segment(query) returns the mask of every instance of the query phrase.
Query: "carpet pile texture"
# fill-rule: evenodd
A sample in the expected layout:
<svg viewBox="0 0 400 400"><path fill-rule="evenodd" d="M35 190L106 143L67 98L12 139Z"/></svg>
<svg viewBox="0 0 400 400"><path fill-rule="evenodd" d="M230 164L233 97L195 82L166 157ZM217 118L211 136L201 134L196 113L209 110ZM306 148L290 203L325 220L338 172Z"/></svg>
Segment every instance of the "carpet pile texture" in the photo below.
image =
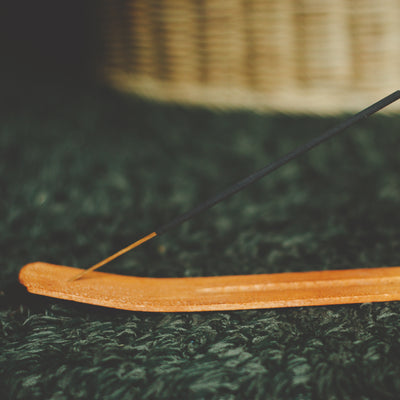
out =
<svg viewBox="0 0 400 400"><path fill-rule="evenodd" d="M0 233L0 390L2 399L266 399L399 399L400 390L400 302L321 307L224 312L167 314L119 311L31 295L16 283L18 271L26 262L39 261L86 268L267 163L345 118L271 116L262 116L244 112L223 113L148 103L99 89L35 84L22 87L9 85L4 88L0 113ZM400 176L399 137L400 117L377 115L326 143L197 218L113 262L102 270L129 275L164 277L246 274L388 266L400 264Z"/></svg>

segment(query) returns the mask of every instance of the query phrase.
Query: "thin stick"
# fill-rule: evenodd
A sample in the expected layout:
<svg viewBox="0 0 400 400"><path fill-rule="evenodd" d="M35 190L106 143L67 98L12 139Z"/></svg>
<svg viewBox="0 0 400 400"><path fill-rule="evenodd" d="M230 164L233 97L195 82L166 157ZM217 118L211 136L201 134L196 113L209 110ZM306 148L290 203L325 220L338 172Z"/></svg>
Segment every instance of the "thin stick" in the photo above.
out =
<svg viewBox="0 0 400 400"><path fill-rule="evenodd" d="M71 279L71 281L78 279L90 272L104 265L125 253L155 237L161 235L184 222L192 218L203 211L212 207L220 202L242 190L248 186L281 167L289 162L336 135L358 122L366 118L394 102L400 98L400 89L349 118L335 127L332 128L303 145L300 146L276 161L253 173L229 187L225 190L211 198L189 211L177 217L168 223L160 227L153 232L86 270Z"/></svg>
<svg viewBox="0 0 400 400"><path fill-rule="evenodd" d="M139 246L157 235L155 232L152 233L142 238L128 246L124 248L103 260L94 265L88 269L83 271L71 279L71 281L75 280L80 278L91 271L95 270L117 258L131 250Z"/></svg>

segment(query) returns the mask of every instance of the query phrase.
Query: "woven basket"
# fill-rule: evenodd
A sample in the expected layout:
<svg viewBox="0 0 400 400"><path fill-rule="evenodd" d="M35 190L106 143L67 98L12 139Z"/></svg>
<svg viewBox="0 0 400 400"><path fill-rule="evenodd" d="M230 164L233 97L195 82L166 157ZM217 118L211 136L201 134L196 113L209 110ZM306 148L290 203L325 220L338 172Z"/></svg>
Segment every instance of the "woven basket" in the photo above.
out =
<svg viewBox="0 0 400 400"><path fill-rule="evenodd" d="M332 113L357 110L400 87L400 0L211 0L103 0L101 22L104 45L104 56L101 71L102 78L113 87L158 100L223 108L248 108L265 111ZM389 111L400 110L400 103L389 107Z"/></svg>

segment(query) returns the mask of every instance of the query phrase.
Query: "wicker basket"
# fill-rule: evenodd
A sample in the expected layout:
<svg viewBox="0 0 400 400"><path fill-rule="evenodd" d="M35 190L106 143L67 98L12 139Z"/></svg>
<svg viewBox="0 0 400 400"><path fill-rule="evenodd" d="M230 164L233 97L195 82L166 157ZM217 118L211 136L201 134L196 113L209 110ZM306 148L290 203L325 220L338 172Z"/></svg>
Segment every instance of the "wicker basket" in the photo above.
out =
<svg viewBox="0 0 400 400"><path fill-rule="evenodd" d="M265 111L332 113L357 110L371 102L399 88L400 78L400 0L200 0L102 0L102 22L104 46L104 56L101 73L104 80L113 87L158 100L223 108L248 108ZM400 110L400 104L395 104L387 110Z"/></svg>

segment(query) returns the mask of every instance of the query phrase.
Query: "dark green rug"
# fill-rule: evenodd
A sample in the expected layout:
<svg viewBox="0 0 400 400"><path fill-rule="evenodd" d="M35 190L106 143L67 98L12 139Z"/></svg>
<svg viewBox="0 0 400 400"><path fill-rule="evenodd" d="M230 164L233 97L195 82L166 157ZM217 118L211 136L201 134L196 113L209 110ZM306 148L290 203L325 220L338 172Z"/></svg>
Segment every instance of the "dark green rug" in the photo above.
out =
<svg viewBox="0 0 400 400"><path fill-rule="evenodd" d="M313 117L259 116L243 112L220 113L147 103L97 89L79 89L63 86L3 86L0 113L0 211L1 219L0 262L1 272L0 387L3 399L341 399L398 399L400 395L400 303L392 303L230 312L165 314L118 311L30 295L15 283L18 271L26 263L37 260L79 267L88 267L250 172L261 167L342 119ZM106 266L104 271L143 276L196 276L371 267L400 264L400 196L399 117L375 116L325 144L196 219Z"/></svg>

